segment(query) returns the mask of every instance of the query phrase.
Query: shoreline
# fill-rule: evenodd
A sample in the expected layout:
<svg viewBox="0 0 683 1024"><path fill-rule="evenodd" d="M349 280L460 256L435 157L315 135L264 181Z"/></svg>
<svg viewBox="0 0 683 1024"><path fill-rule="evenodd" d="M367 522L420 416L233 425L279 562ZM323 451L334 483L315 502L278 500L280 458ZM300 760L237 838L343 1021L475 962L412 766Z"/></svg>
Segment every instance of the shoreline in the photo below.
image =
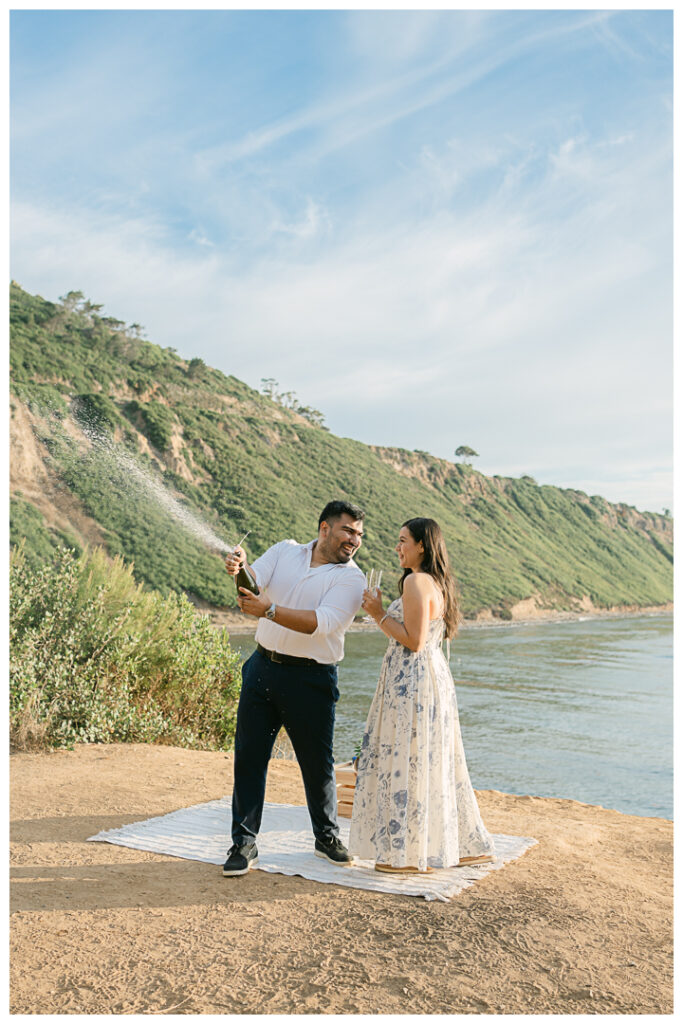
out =
<svg viewBox="0 0 683 1024"><path fill-rule="evenodd" d="M479 613L477 618L462 620L459 630L508 627L520 625L553 624L563 622L579 622L606 619L667 616L673 613L674 606L672 602L666 605L644 606L639 608L629 607L619 607L607 609L591 609L571 611L547 610L540 609L533 614L524 614L514 615L509 619L503 619L495 616L491 613ZM231 635L248 635L256 633L257 620L249 619L238 612L201 609L209 614L214 627L227 629ZM346 633L378 633L382 632L374 622L366 623L359 620L353 622Z"/></svg>

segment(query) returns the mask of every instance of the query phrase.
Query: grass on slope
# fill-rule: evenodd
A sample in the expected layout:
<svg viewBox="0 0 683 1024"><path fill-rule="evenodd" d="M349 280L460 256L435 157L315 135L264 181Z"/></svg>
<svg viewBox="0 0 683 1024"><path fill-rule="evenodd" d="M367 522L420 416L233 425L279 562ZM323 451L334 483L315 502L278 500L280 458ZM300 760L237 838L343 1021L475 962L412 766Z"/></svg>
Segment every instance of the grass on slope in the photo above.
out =
<svg viewBox="0 0 683 1024"><path fill-rule="evenodd" d="M384 568L387 597L395 596L398 573L393 549L400 524L413 515L434 516L443 527L462 594L465 614L491 606L504 618L515 601L538 592L552 607L565 607L587 593L598 606L660 604L672 600L671 547L651 513L638 514L638 520L602 499L537 484L530 479L488 479L467 466L450 466L424 453L397 452L399 457L419 461L428 483L397 471L369 447L307 423L233 377L227 377L194 359L187 365L172 351L141 340L89 310L83 300L75 310L44 301L12 286L12 387L36 409L56 406L58 417L87 411L101 429L115 433L133 451L140 432L166 462L172 436L179 437L185 459L195 475L190 482L168 468L164 481L228 537L251 529L248 545L252 557L283 536L306 540L315 535L319 510L331 497L348 497L367 509L366 538L358 558L360 566ZM54 467L91 515L107 530L109 550L135 562L136 577L161 590L185 589L219 606L234 602L234 592L219 563L147 500L135 495L113 468L95 458L75 457L69 446L54 440L60 433L53 419L51 446Z"/></svg>

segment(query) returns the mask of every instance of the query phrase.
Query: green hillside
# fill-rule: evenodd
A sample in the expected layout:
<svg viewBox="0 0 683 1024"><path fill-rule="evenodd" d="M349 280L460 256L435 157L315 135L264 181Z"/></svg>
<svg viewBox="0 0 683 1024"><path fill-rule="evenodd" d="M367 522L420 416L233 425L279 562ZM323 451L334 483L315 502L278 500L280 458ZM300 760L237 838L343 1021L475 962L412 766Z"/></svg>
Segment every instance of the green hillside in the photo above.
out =
<svg viewBox="0 0 683 1024"><path fill-rule="evenodd" d="M97 307L75 292L55 304L11 285L11 350L13 515L11 540L26 536L26 557L40 560L57 545L101 542L110 553L134 562L136 578L165 593L176 589L215 606L234 605L234 591L218 557L180 525L136 483L131 458L223 537L233 541L250 529L247 545L252 557L283 536L306 540L314 536L319 510L331 497L348 497L367 509L366 538L357 560L362 567L384 568L388 596L394 595L398 576L393 548L400 524L411 515L433 516L444 529L467 616L487 608L505 619L518 601L534 596L542 607L574 608L587 599L597 607L661 605L672 600L672 519L569 490L538 485L530 478L488 478L467 465L455 465L422 452L372 447L329 433L315 409L289 408L196 359L186 362L173 351L142 339L138 328L101 315Z"/></svg>

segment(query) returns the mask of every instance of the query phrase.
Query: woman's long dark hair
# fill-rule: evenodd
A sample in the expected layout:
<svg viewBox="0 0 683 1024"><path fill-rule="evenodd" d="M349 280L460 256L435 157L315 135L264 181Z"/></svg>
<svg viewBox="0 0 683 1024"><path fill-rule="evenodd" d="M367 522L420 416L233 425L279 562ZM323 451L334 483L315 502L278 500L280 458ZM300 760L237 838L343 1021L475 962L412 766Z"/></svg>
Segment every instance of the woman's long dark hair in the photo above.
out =
<svg viewBox="0 0 683 1024"><path fill-rule="evenodd" d="M421 569L432 577L443 595L445 632L446 637L453 638L456 634L461 617L457 596L456 584L450 568L448 553L441 529L437 522L432 519L416 516L401 525L407 528L416 542L422 542L424 550ZM412 573L412 569L406 568L398 584L399 594L403 593L404 582L407 576Z"/></svg>

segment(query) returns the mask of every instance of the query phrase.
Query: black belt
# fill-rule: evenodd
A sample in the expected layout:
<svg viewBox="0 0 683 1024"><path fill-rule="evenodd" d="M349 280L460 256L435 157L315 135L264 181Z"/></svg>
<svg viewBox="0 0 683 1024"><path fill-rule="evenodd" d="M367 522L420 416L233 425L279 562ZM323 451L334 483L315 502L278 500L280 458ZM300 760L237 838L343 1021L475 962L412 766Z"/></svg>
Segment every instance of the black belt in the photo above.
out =
<svg viewBox="0 0 683 1024"><path fill-rule="evenodd" d="M313 659L286 655L279 652L271 651L266 649L259 643L257 643L257 650L273 662L278 664L295 665L302 665L319 666L322 664Z"/></svg>

